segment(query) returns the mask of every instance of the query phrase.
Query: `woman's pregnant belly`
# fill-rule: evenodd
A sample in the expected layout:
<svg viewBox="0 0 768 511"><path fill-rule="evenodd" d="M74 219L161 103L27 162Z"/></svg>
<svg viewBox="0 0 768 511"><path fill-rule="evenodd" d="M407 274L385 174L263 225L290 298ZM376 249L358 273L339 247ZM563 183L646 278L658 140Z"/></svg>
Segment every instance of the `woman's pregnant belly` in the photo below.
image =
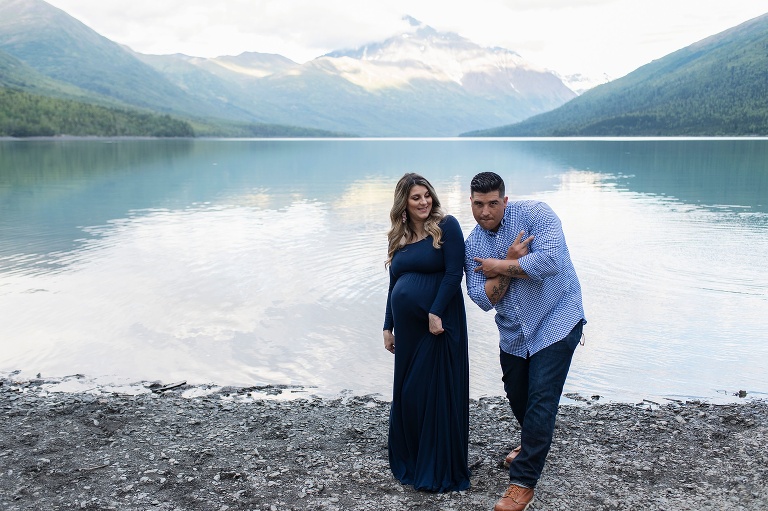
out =
<svg viewBox="0 0 768 511"><path fill-rule="evenodd" d="M443 277L442 273L406 273L399 277L392 291L392 305L394 318L396 324L401 321L422 320L426 321L427 316L435 298Z"/></svg>

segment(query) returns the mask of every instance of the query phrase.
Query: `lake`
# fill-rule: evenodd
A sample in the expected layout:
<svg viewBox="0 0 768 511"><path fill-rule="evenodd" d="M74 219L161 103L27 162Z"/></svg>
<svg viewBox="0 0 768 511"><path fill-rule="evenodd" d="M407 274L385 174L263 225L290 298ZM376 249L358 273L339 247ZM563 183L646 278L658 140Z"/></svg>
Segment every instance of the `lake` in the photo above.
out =
<svg viewBox="0 0 768 511"><path fill-rule="evenodd" d="M457 217L466 237L474 225L469 205L469 181L476 172L491 170L505 177L509 199L538 198L550 204L562 220L573 261L582 284L587 320L585 345L578 348L564 392L615 401L689 399L730 403L742 389L749 398L768 398L768 139L708 139L168 140L91 140L0 141L0 374L20 370L19 377L84 375L115 387L136 381L186 381L191 384L252 386L269 384L307 386L314 395L377 394L390 398L393 356L384 350L381 332L388 279L384 266L389 212L395 183L406 170L421 173L433 183L447 212ZM483 312L467 298L472 396L502 395L494 314Z"/></svg>

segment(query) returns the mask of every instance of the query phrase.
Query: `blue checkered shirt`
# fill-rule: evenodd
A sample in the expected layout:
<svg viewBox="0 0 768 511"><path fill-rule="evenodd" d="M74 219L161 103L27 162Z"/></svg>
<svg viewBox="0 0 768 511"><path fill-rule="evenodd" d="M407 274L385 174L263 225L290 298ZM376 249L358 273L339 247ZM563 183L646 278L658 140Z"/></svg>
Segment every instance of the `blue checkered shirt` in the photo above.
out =
<svg viewBox="0 0 768 511"><path fill-rule="evenodd" d="M507 353L525 358L565 338L578 322L586 323L583 307L580 284L571 260L559 218L546 203L532 200L509 201L498 232L487 231L477 224L465 242L465 270L468 296L484 310L496 309L495 319L500 335L500 349ZM520 231L525 231L522 240L533 234L528 254L519 259L520 266L530 279L513 278L506 293L495 306L490 301L485 291L486 276L473 270L478 266L473 257L506 259L507 250Z"/></svg>

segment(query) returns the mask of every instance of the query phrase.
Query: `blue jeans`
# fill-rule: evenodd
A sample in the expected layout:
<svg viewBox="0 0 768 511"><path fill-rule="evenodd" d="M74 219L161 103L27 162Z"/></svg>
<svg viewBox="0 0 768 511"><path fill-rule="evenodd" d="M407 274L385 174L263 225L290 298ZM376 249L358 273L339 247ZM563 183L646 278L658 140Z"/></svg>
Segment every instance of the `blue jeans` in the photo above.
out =
<svg viewBox="0 0 768 511"><path fill-rule="evenodd" d="M513 412L521 427L521 451L510 465L509 471L511 483L519 484L533 489L541 475L552 441L559 401L575 349L579 342L582 334L582 322L580 321L565 338L538 352L526 359L500 351L500 357L505 391Z"/></svg>

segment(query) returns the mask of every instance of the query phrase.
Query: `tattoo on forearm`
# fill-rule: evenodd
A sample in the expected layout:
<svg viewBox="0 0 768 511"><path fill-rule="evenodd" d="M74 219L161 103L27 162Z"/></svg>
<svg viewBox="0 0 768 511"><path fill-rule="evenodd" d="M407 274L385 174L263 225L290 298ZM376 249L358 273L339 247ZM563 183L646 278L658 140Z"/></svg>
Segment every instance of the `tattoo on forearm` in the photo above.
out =
<svg viewBox="0 0 768 511"><path fill-rule="evenodd" d="M507 269L506 271L507 275L512 276L516 276L525 275L525 273L523 269L517 264L510 264Z"/></svg>
<svg viewBox="0 0 768 511"><path fill-rule="evenodd" d="M511 277L504 275L500 275L497 283L493 285L489 299L492 303L496 303L502 298L506 291L511 281Z"/></svg>

